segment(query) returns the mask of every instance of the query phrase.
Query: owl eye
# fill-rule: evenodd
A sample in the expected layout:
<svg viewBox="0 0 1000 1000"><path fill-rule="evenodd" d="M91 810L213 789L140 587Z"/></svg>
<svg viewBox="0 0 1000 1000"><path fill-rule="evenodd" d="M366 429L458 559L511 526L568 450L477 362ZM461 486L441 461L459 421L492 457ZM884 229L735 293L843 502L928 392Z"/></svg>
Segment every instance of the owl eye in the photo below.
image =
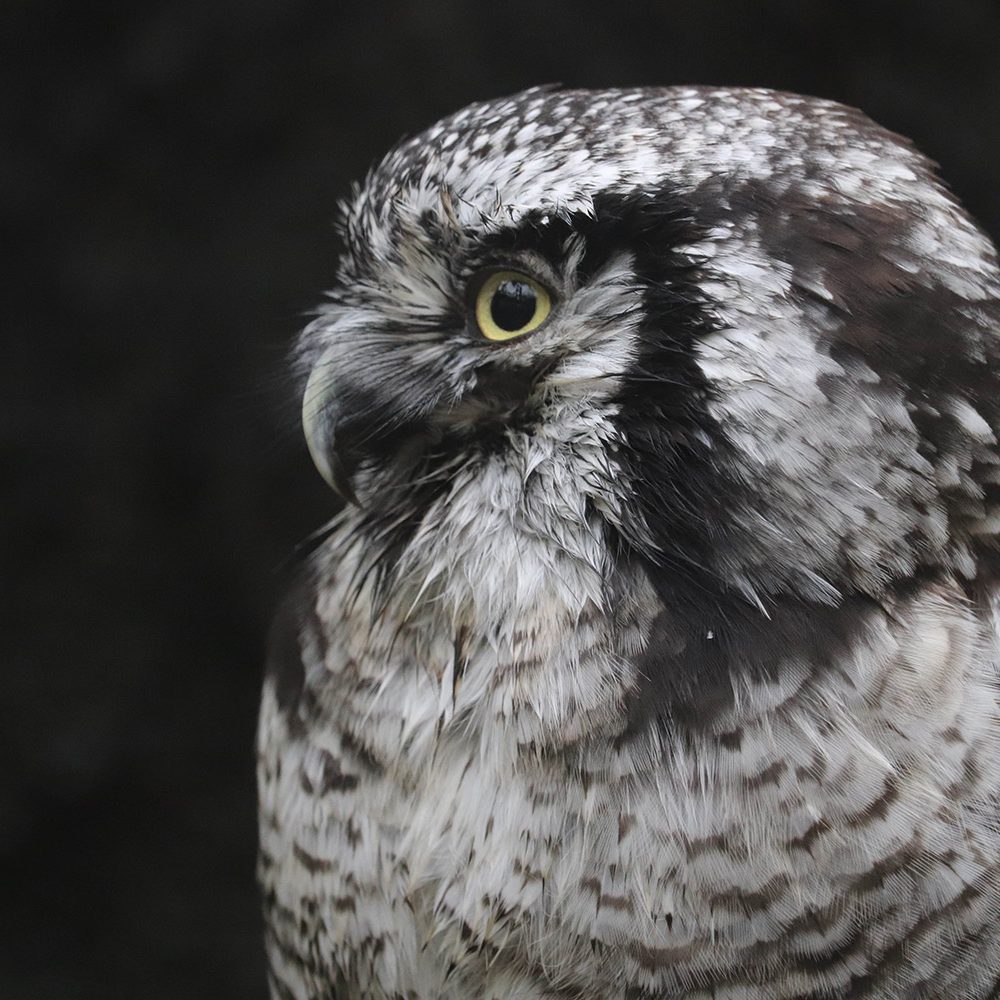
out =
<svg viewBox="0 0 1000 1000"><path fill-rule="evenodd" d="M525 335L540 326L551 312L552 302L550 294L538 281L523 273L512 271L498 271L488 275L475 294L474 313L476 324L481 334L487 339L493 341L506 341Z"/></svg>

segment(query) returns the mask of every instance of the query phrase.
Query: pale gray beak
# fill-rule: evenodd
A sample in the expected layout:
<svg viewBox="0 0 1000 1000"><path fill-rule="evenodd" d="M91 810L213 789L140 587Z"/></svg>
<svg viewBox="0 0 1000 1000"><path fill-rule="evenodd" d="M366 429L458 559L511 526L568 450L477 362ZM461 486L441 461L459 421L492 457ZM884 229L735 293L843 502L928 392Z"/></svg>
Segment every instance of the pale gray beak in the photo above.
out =
<svg viewBox="0 0 1000 1000"><path fill-rule="evenodd" d="M335 429L337 410L329 355L325 355L313 366L303 395L302 414L303 430L310 455L319 473L339 497L359 507L351 482L351 478L335 446Z"/></svg>

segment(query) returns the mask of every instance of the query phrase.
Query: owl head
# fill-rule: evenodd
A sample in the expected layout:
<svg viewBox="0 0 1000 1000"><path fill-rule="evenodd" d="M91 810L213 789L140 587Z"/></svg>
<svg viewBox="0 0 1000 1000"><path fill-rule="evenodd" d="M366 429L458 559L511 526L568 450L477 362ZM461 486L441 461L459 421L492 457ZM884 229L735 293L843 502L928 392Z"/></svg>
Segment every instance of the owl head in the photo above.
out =
<svg viewBox="0 0 1000 1000"><path fill-rule="evenodd" d="M776 622L784 609L817 615L855 599L879 601L929 574L950 574L972 592L997 575L1000 515L1000 283L995 250L909 143L836 103L761 90L678 88L596 91L542 89L470 106L393 149L342 208L344 250L329 299L298 344L306 435L316 466L347 503L353 536L364 540L376 575L390 591L406 576L496 581L483 601L514 604L541 572L573 577L574 586L606 591L624 579L643 579L665 605L703 623L749 615ZM532 568L514 577L504 548L532 551Z"/></svg>

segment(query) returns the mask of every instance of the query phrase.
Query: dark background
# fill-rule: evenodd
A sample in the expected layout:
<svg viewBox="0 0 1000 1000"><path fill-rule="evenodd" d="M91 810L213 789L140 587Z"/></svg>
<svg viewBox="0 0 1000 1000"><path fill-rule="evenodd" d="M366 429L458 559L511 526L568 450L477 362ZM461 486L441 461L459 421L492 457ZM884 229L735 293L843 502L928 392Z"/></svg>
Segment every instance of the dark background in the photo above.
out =
<svg viewBox="0 0 1000 1000"><path fill-rule="evenodd" d="M330 512L331 498L307 461L282 361L291 339L331 278L336 247L332 226L335 200L392 142L468 102L543 82L596 86L681 83L758 84L827 96L861 107L882 123L915 138L994 238L1000 231L1000 9L990 0L897 3L791 0L554 6L531 3L324 4L302 0L126 0L77 6L64 0L3 0L0 10L0 217L3 221L0 514L3 520L0 688L0 1000L187 998L262 1000L264 989L253 866L255 836L252 744L262 645L268 617L295 561L291 551Z"/></svg>

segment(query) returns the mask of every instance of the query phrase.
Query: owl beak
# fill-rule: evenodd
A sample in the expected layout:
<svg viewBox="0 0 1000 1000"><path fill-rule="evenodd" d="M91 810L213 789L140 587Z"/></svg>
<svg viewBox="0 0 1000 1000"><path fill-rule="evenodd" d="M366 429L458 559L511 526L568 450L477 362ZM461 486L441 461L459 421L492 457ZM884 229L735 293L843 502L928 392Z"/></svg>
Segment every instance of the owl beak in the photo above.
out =
<svg viewBox="0 0 1000 1000"><path fill-rule="evenodd" d="M334 430L336 422L336 406L330 392L330 377L329 366L321 358L311 371L303 396L302 415L303 429L309 453L319 473L336 494L349 503L360 506L342 457L337 450Z"/></svg>

